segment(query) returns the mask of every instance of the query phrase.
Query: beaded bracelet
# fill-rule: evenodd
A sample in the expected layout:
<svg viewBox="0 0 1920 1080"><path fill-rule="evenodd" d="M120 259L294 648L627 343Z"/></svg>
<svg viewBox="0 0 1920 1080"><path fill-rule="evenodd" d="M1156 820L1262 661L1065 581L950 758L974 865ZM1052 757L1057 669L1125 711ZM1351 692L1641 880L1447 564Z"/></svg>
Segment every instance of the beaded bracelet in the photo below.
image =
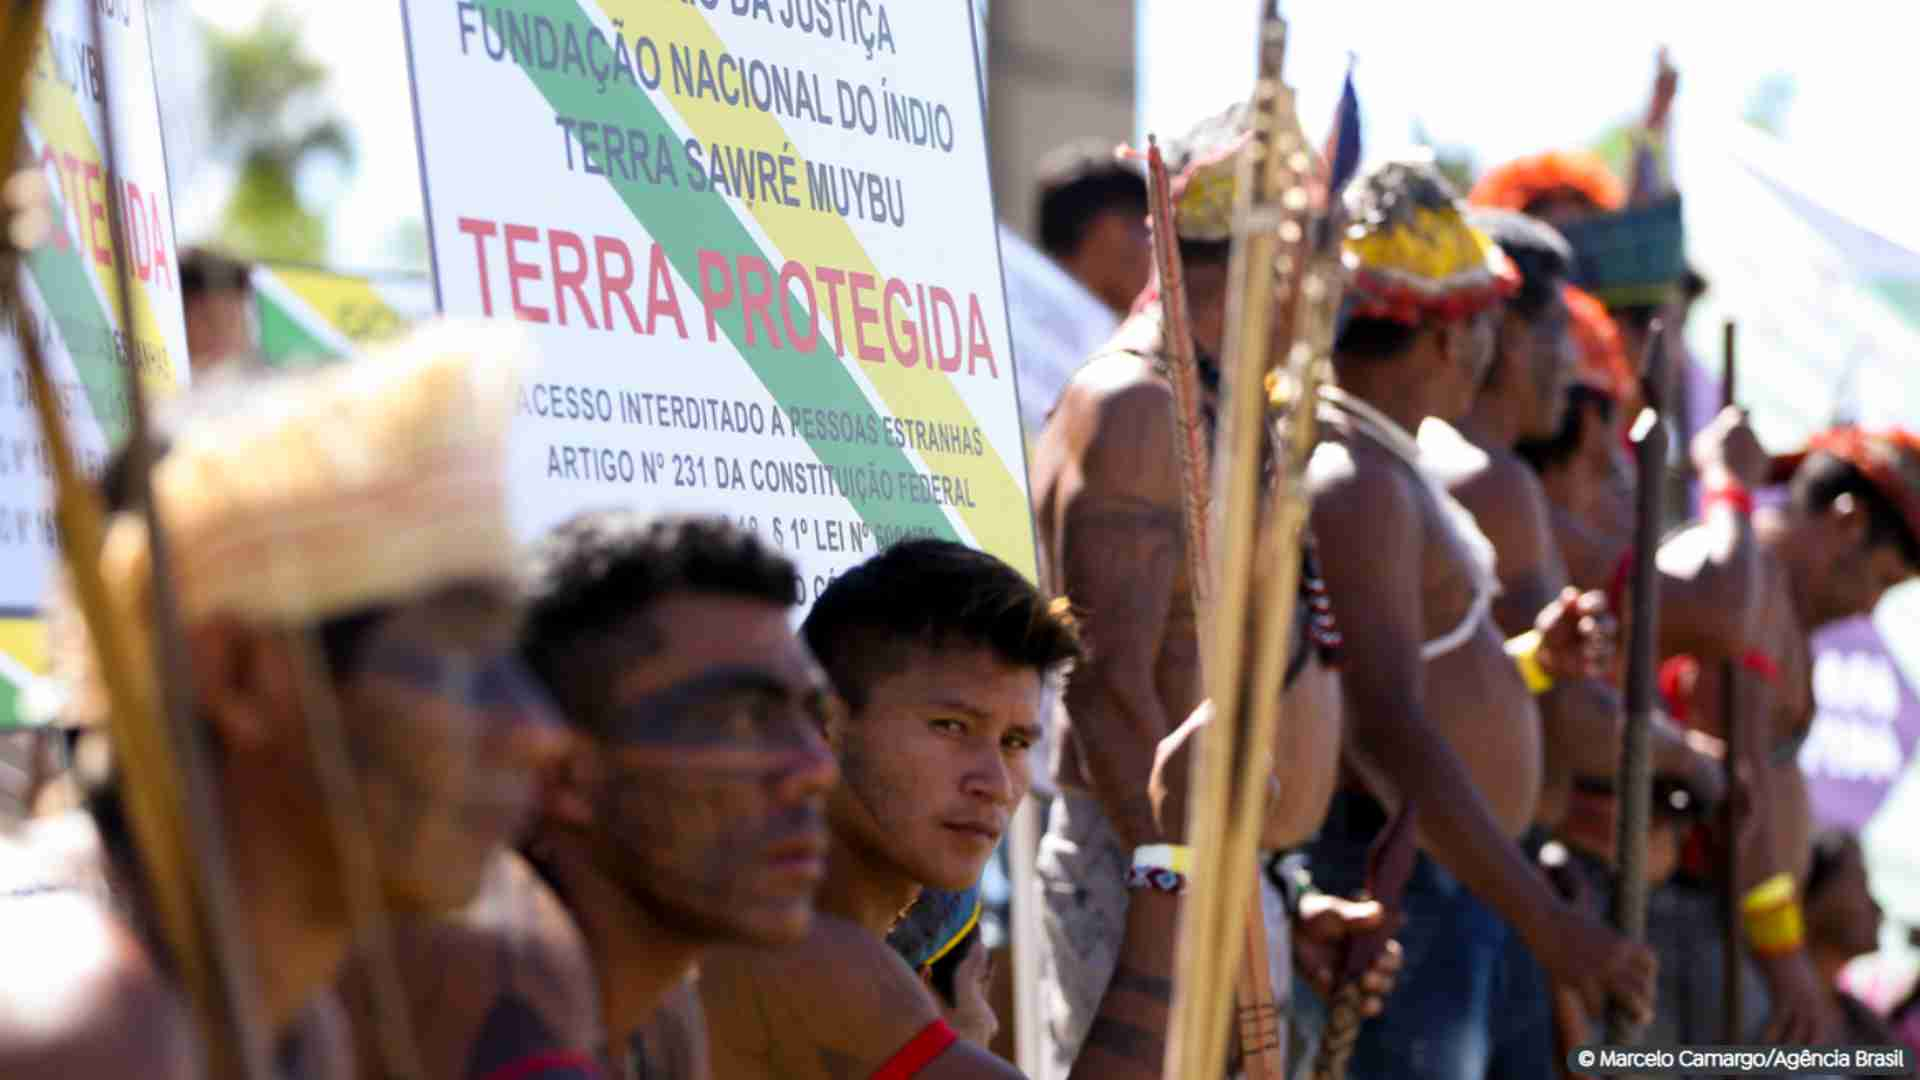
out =
<svg viewBox="0 0 1920 1080"><path fill-rule="evenodd" d="M1140 866L1136 865L1129 868L1127 875L1127 889L1134 890L1150 889L1176 895L1185 894L1187 883L1185 875L1174 871L1158 867Z"/></svg>

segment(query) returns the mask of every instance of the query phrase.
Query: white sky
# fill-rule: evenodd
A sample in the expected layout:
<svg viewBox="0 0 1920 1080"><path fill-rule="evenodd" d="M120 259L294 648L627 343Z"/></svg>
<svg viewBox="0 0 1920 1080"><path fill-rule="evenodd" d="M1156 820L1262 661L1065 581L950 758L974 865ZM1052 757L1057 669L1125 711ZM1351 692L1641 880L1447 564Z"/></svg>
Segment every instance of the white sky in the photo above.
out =
<svg viewBox="0 0 1920 1080"><path fill-rule="evenodd" d="M1606 4L1502 0L1451 0L1434 4L1377 0L1282 0L1291 30L1287 81L1296 88L1303 125L1317 138L1330 119L1349 51L1357 55L1356 80L1370 156L1405 148L1416 116L1440 144L1471 147L1483 167L1525 153L1582 141L1645 104L1657 44L1667 44L1681 73L1678 138L1688 115L1738 116L1753 84L1771 72L1790 72L1799 84L1786 135L1797 146L1875 167L1909 169L1920 161L1909 127L1892 115L1920 89L1910 46L1920 38L1920 4L1835 0L1818 6L1662 0L1607 0ZM1246 0L1136 0L1146 17L1138 36L1145 74L1139 91L1143 122L1169 134L1246 93L1251 82L1254 4Z"/></svg>
<svg viewBox="0 0 1920 1080"><path fill-rule="evenodd" d="M1663 0L1608 0L1606 4L1496 0L1452 0L1435 4L1396 0L1284 0L1292 31L1288 70L1308 133L1319 139L1331 115L1348 53L1353 52L1368 156L1404 151L1416 117L1439 144L1467 146L1483 167L1522 153L1583 141L1644 103L1655 43L1667 43L1682 73L1676 125L1682 153L1688 116L1736 117L1755 83L1773 71L1794 73L1800 89L1788 119L1787 138L1796 149L1885 176L1920 176L1920 148L1895 112L1920 95L1910 44L1920 38L1920 3L1831 0L1819 7ZM334 0L304 7L309 51L333 69L332 96L352 124L362 153L335 212L333 258L344 267L375 268L391 264L391 236L419 213L419 188L399 5L391 0ZM1170 135L1248 91L1253 65L1251 0L1109 0L1116 6L1137 5L1142 76L1138 90L1140 125ZM179 225L187 237L207 227L224 197L229 175L191 147L169 148L185 156ZM197 0L190 8L219 25L238 28L256 19L264 0ZM1892 208L1920 223L1920 214L1901 206Z"/></svg>

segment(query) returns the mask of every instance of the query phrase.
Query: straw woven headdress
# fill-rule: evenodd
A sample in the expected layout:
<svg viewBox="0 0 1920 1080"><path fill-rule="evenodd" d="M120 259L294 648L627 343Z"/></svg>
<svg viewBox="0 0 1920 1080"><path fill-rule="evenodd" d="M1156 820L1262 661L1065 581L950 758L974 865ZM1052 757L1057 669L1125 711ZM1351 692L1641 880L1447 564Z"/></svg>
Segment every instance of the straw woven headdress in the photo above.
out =
<svg viewBox="0 0 1920 1080"><path fill-rule="evenodd" d="M506 491L506 449L519 375L530 363L524 337L502 328L433 324L407 338L340 365L222 385L218 377L187 395L186 408L152 474L152 487L171 546L172 570L182 618L189 624L217 615L292 627L404 597L453 581L511 575L514 564ZM42 703L64 725L89 726L103 721L105 700L85 630L63 583L51 612L56 693ZM99 563L118 618L138 627L141 649L150 648L150 554L146 524L133 507L111 514Z"/></svg>

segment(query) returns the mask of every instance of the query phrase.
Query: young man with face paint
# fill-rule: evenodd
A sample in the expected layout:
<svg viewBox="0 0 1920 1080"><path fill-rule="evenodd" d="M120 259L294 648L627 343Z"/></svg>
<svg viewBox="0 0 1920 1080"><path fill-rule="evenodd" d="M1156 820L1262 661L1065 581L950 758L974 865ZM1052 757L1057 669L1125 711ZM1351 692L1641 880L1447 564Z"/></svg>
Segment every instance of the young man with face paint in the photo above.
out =
<svg viewBox="0 0 1920 1080"><path fill-rule="evenodd" d="M825 795L837 776L821 730L838 700L789 623L798 582L791 563L724 519L585 512L556 526L537 543L528 561L529 601L520 654L551 690L579 740L550 780L545 806L522 848L543 882L521 867L500 869L492 894L458 920L410 929L402 936L417 1027L428 1032L431 1075L499 1076L515 1062L502 1048L544 1044L543 1079L600 1074L567 1059L599 1055L610 1078L705 1075L706 1033L689 981L707 949L718 944L782 945L807 935L827 850Z"/></svg>
<svg viewBox="0 0 1920 1080"><path fill-rule="evenodd" d="M490 862L533 810L537 773L564 752L565 736L514 653L518 617L503 460L514 395L513 353L496 338L439 330L338 367L305 373L215 376L158 416L152 486L173 546L172 572L190 661L193 714L210 752L214 803L239 917L219 928L241 947L280 1076L341 1076L351 1068L350 1047L331 987L368 901L395 912L447 911L469 901ZM162 941L121 775L83 766L89 809L38 823L0 858L0 1074L12 1078L108 1076L200 1077L211 1061L167 941ZM109 536L99 560L119 617L148 633L148 539L124 455L105 476ZM61 722L96 731L108 715L96 660L76 612L62 597L53 614L54 666L64 691ZM371 897L354 894L330 810L364 825L372 846ZM331 759L308 726L337 724L346 760ZM358 797L356 806L334 804L341 765ZM315 674L332 703L322 710L305 682Z"/></svg>
<svg viewBox="0 0 1920 1080"><path fill-rule="evenodd" d="M833 837L816 930L803 945L783 950L722 950L703 967L702 988L718 1075L736 1076L867 1076L890 1062L964 1071L921 1075L1009 1075L1005 1064L974 1043L956 1038L921 979L884 941L925 888L962 892L973 887L1030 782L1029 750L1038 740L1044 681L1079 655L1073 622L1011 568L989 555L943 541L909 541L893 547L835 580L811 610L802 632L848 704L825 728L843 780L828 802Z"/></svg>
<svg viewBox="0 0 1920 1080"><path fill-rule="evenodd" d="M989 555L941 540L901 542L834 581L806 618L803 634L848 703L825 727L843 776L829 803L833 843L814 930L801 945L783 949L717 949L702 966L701 986L716 1074L731 1077L1001 1078L1020 1074L979 1044L958 1037L920 977L886 941L924 889L962 892L976 883L1015 806L1028 791L1044 685L1081 655L1076 628L1060 602L1050 602L1015 570ZM1074 1065L1074 1076L1158 1078L1162 1069L1178 906L1177 875L1136 875L1115 968ZM1142 786L1154 804L1155 828L1175 843L1182 841L1188 740L1169 740ZM1382 993L1389 981L1376 976L1368 987Z"/></svg>

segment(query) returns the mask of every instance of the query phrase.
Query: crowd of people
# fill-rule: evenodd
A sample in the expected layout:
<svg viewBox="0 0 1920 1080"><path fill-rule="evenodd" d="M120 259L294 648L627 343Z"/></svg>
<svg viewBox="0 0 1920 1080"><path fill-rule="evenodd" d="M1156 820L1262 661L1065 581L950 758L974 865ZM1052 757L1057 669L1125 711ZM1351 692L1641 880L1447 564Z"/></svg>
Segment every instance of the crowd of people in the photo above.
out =
<svg viewBox="0 0 1920 1080"><path fill-rule="evenodd" d="M839 577L804 611L793 563L726 518L614 508L578 513L522 547L511 528L505 458L516 384L538 360L499 332L432 325L332 367L269 371L250 361L246 266L204 251L182 260L195 386L158 409L149 445L117 453L97 483L109 526L98 551L79 552L109 589L111 614L153 640L157 550L143 498L163 521L187 712L209 755L220 865L234 892L221 982L175 933L173 866L155 848L151 798L108 739L115 684L67 574L49 603L55 690L16 828L0 845L0 1076L15 1077L986 1077L1019 1076L1007 1054L1006 945L988 942L984 879L1025 799L1046 802L1037 865L1038 955L1043 1077L1161 1077L1189 863L1187 797L1208 710L1199 668L1201 611L1186 560L1171 351L1138 170L1073 147L1050 168L1039 203L1041 249L1118 329L1072 365L1030 442L1040 582L958 542L903 540ZM1663 72L1628 180L1584 153L1555 151L1495 167L1463 193L1429 161L1384 161L1346 189L1345 292L1307 480L1311 502L1260 852L1266 939L1292 1073L1307 1073L1326 1030L1344 942L1386 926L1395 940L1359 978L1365 1017L1347 1071L1355 1077L1556 1077L1616 1012L1656 1043L1898 1044L1909 1026L1842 993L1840 970L1877 946L1879 922L1857 838L1816 829L1796 751L1813 720L1809 638L1920 573L1920 439L1901 431L1828 430L1791 454L1768 455L1735 405L1693 433L1675 476L1636 476L1627 434L1644 405L1678 401L1687 307L1706 285L1687 268L1676 199L1656 160L1673 80ZM1684 514L1655 557L1662 713L1654 719L1646 940L1614 930L1623 656L1637 489L1661 484ZM1171 145L1175 233L1208 427L1225 392L1235 187L1248 110L1232 106ZM1419 853L1403 896L1367 899L1368 852L1389 818L1417 804ZM1722 982L1740 973L1746 1029L1726 1031Z"/></svg>

